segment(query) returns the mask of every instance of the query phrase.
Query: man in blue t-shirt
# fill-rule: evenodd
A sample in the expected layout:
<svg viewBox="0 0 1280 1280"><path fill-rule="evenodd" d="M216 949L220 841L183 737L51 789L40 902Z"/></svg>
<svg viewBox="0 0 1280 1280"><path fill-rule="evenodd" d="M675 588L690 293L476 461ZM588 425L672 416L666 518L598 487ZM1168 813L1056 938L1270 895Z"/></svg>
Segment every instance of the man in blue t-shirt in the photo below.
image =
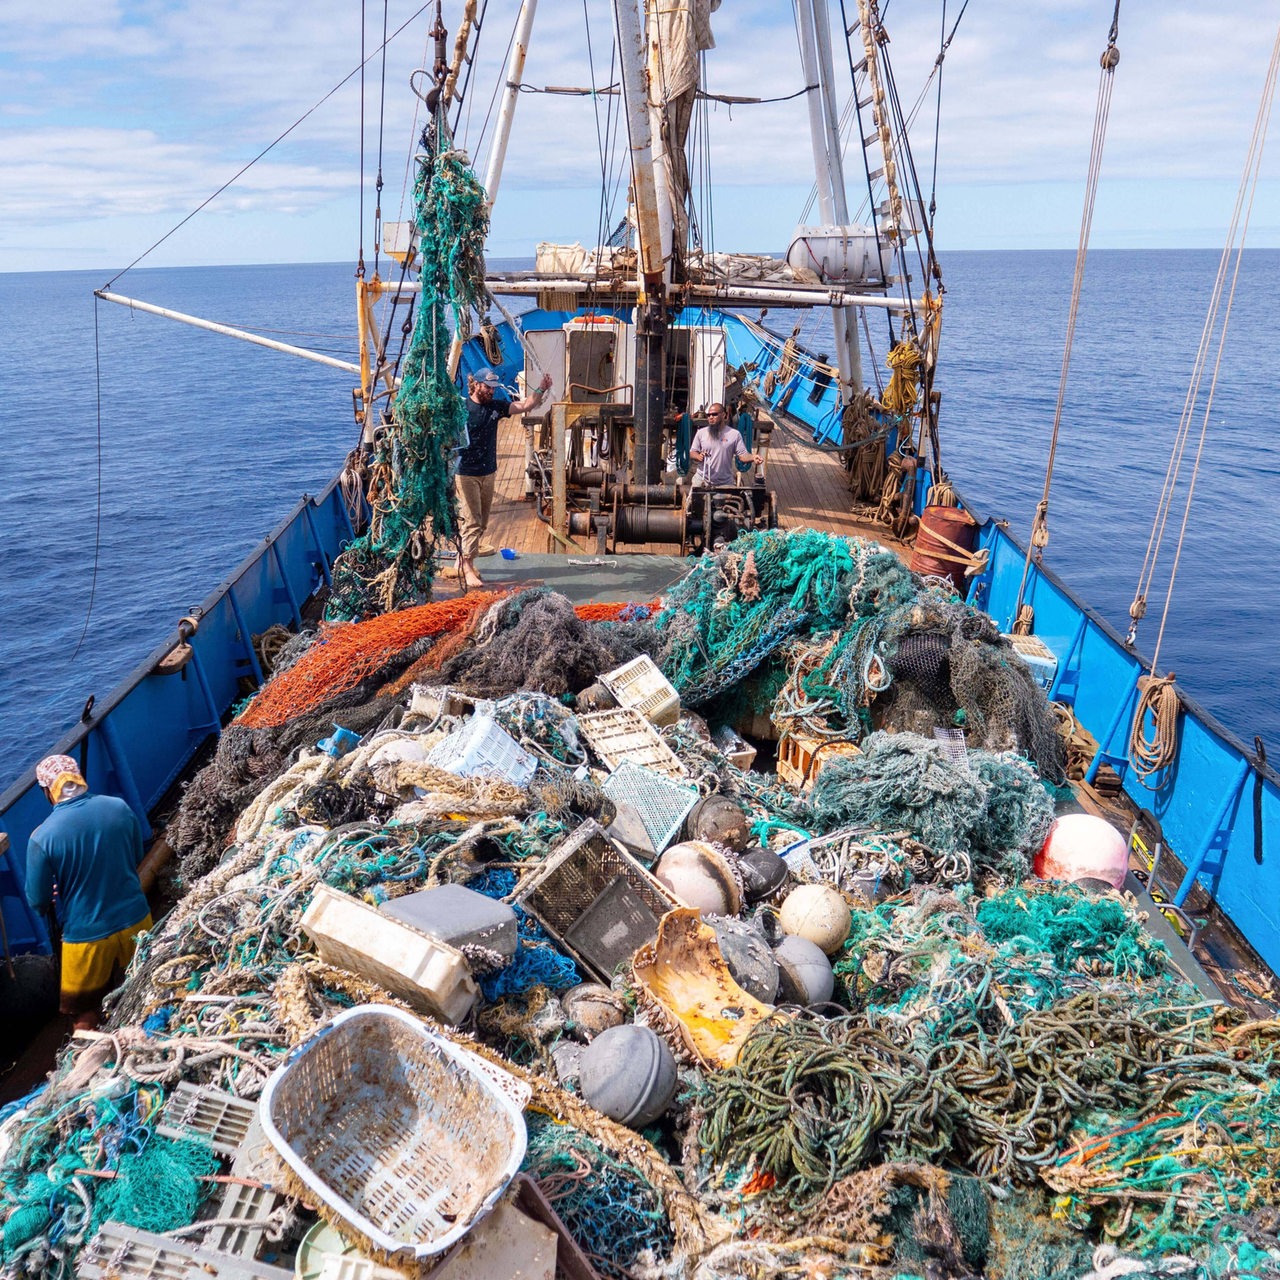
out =
<svg viewBox="0 0 1280 1280"><path fill-rule="evenodd" d="M468 421L469 443L457 456L456 489L459 502L462 550L459 575L469 586L483 585L475 563L489 519L497 467L497 439L499 421L512 414L520 414L540 404L552 382L550 373L544 376L538 390L522 400L512 402L499 393L502 384L493 369L485 369L475 376L468 376Z"/></svg>
<svg viewBox="0 0 1280 1280"><path fill-rule="evenodd" d="M27 856L26 893L29 904L40 913L48 912L57 898L62 935L61 1012L73 1017L78 1029L94 1029L100 1020L102 1001L132 959L137 936L153 926L137 870L144 856L141 825L127 803L115 797L91 794L73 758L56 754L38 764L35 776L54 808L52 814L31 834Z"/></svg>

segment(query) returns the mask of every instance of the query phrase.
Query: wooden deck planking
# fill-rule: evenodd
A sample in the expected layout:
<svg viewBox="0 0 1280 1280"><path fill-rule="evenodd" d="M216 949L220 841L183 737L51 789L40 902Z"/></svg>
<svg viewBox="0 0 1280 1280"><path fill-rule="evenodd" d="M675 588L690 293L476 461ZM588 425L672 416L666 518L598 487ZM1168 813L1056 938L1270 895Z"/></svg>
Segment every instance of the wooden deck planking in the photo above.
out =
<svg viewBox="0 0 1280 1280"><path fill-rule="evenodd" d="M836 454L807 448L780 429L775 429L766 457L764 478L779 500L779 524L784 528L811 528L845 536L871 537L901 553L908 550L881 526L852 509L843 468ZM486 541L498 548L510 548L524 555L564 549L549 537L547 526L535 516L533 503L521 500L525 490L524 428L517 417L500 423L495 491ZM669 542L627 545L625 551L675 555L677 547ZM575 550L583 555L594 555L594 539L579 537L572 539Z"/></svg>

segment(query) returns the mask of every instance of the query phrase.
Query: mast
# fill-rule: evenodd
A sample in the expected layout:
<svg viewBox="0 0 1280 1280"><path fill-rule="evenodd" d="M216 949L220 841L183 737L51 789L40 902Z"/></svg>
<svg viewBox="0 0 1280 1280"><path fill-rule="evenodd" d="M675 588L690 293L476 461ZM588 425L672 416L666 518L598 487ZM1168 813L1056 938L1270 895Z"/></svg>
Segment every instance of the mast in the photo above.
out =
<svg viewBox="0 0 1280 1280"><path fill-rule="evenodd" d="M488 203L492 208L499 186L519 93L527 51L538 0L522 0L515 29L508 65L505 87L485 176L484 183Z"/></svg>
<svg viewBox="0 0 1280 1280"><path fill-rule="evenodd" d="M827 140L826 156L835 220L840 226L849 225L849 215L843 166L841 140L834 91L834 67L829 8L825 0L808 0L812 5L817 48L819 82ZM861 365L856 312L842 308L833 312L833 324L844 400L862 388L863 378ZM799 7L802 11L807 0L799 0Z"/></svg>
<svg viewBox="0 0 1280 1280"><path fill-rule="evenodd" d="M665 405L663 386L665 334L666 330L663 231L652 145L652 119L646 73L646 43L638 0L612 0L631 163L632 186L639 234L639 296L636 310L635 481L641 484L657 484L661 467L661 442Z"/></svg>
<svg viewBox="0 0 1280 1280"><path fill-rule="evenodd" d="M846 225L848 214L841 161L839 132L831 85L833 76L829 21L825 8L819 16L816 0L797 0L798 31L803 75L807 86L818 86L806 95L820 215L825 226ZM846 400L852 391L861 387L862 376L855 318L848 310L838 314L833 310L833 325L842 396Z"/></svg>

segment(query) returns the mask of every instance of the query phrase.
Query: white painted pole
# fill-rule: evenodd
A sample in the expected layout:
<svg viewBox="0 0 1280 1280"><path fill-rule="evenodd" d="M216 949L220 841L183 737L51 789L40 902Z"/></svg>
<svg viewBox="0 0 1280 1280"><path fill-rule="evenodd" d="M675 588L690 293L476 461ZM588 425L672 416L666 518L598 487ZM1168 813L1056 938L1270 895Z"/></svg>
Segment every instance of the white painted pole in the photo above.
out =
<svg viewBox="0 0 1280 1280"><path fill-rule="evenodd" d="M646 0L646 19L648 51L648 97L651 135L653 147L653 166L662 253L668 280L673 256L676 220L675 196L671 182L671 166L662 132L663 115L661 102L657 100L661 87L660 71L662 52L658 36L657 23L652 20L652 0Z"/></svg>
<svg viewBox="0 0 1280 1280"><path fill-rule="evenodd" d="M827 144L826 157L835 221L841 225L847 224L849 217L843 165L839 122L834 89L834 68L829 7L826 0L798 0L801 10L806 3L812 3L820 88ZM852 392L860 390L863 382L857 316L855 311L844 309L832 315L833 327L836 337L838 362L846 401Z"/></svg>
<svg viewBox="0 0 1280 1280"><path fill-rule="evenodd" d="M825 225L835 225L835 219L825 123L813 9L809 0L798 0L796 8L802 72L807 91L806 95L820 217Z"/></svg>
<svg viewBox="0 0 1280 1280"><path fill-rule="evenodd" d="M360 375L362 370L359 364L340 360L323 354L270 339L229 326L209 321L184 313L106 291L95 291L95 296L103 300L189 325L334 368Z"/></svg>
<svg viewBox="0 0 1280 1280"><path fill-rule="evenodd" d="M538 0L523 0L517 19L507 71L506 83L484 181L487 199L490 206L494 203L500 182L523 74L528 45Z"/></svg>
<svg viewBox="0 0 1280 1280"><path fill-rule="evenodd" d="M640 271L649 288L660 288L664 267L660 214L656 190L648 93L645 81L646 44L637 0L612 0L624 98L632 180L640 242Z"/></svg>

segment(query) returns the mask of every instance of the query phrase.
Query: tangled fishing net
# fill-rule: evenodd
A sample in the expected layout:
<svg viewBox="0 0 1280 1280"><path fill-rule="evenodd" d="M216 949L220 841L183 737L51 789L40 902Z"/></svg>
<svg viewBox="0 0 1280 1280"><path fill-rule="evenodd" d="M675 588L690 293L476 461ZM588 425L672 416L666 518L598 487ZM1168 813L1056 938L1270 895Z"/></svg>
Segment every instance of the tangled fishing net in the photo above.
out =
<svg viewBox="0 0 1280 1280"><path fill-rule="evenodd" d="M375 446L369 493L372 515L369 531L354 541L334 562L333 587L325 615L331 619L354 619L417 603L429 597L434 571L434 552L439 542L456 536L457 516L449 466L455 450L465 444L466 408L447 366L454 331L466 337L470 311L484 296L484 243L489 223L484 191L470 169L465 153L452 149L438 120L425 133L415 184L415 219L421 255L421 301L391 418Z"/></svg>
<svg viewBox="0 0 1280 1280"><path fill-rule="evenodd" d="M108 1218L199 1244L222 1211L221 1161L204 1145L158 1134L163 1107L181 1081L254 1101L287 1054L345 1007L398 1002L371 980L321 962L300 921L320 883L372 906L448 883L514 903L518 937L514 959L472 942L461 949L482 994L467 1029L438 1027L531 1088L525 1165L601 1274L643 1280L813 1276L1103 1280L1124 1275L1268 1276L1280 1272L1280 1027L1202 1001L1147 932L1132 899L1021 879L1053 816L1048 705L992 627L962 603L912 577L876 544L805 533L750 535L697 565L660 606L577 606L543 590L415 606L279 645L277 673L228 729L169 827L190 890L139 948L125 983L108 1005L107 1038L64 1050L52 1085L9 1121L0 1140L0 1277L69 1280L92 1233ZM837 886L849 906L850 934L833 958L834 1004L767 1011L727 1068L683 1059L678 1104L642 1135L607 1119L559 1081L557 1050L582 1031L566 1014L566 990L588 974L580 954L514 897L589 817L612 820L600 759L579 727L576 694L636 653L649 653L708 718L688 714L660 731L690 788L735 799L759 842L788 853L793 879ZM820 742L857 741L861 754L825 757L808 792L731 764L711 732L737 700ZM482 712L535 761L529 782L450 772L431 751ZM621 1004L674 1038L625 971L613 983ZM776 941L773 904L754 905L748 926ZM968 749L929 736L935 728L963 729ZM300 1207L283 1195L276 1211L287 1224Z"/></svg>

